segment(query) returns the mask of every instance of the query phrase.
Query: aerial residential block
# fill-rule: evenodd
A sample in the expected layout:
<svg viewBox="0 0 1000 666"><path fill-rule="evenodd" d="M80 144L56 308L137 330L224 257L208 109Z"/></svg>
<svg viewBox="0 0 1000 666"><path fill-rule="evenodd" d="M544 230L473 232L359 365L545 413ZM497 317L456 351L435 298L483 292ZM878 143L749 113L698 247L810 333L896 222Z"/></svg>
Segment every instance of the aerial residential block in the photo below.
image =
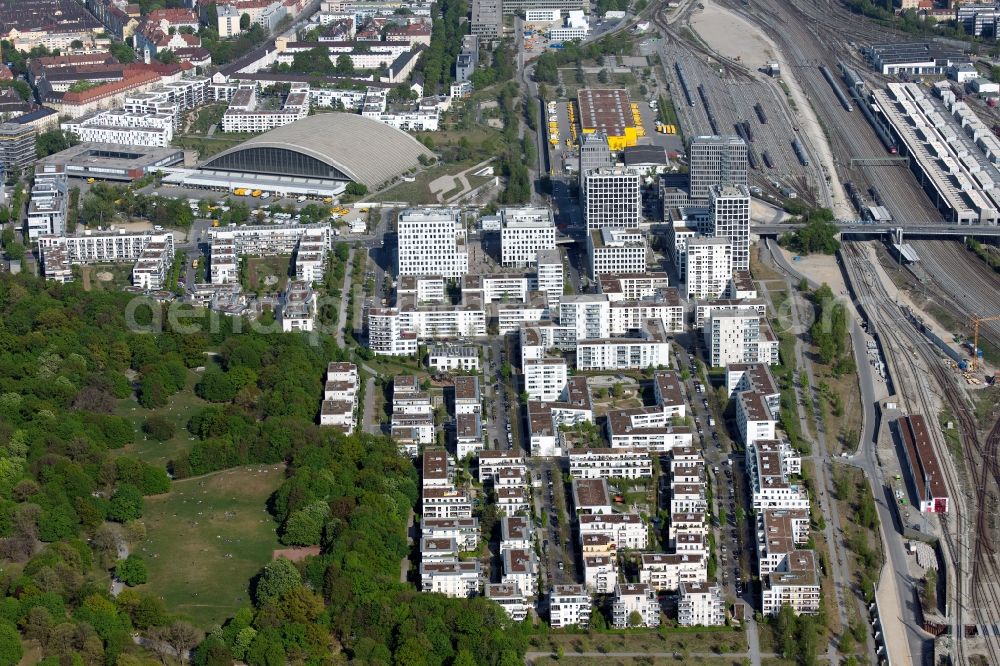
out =
<svg viewBox="0 0 1000 666"><path fill-rule="evenodd" d="M606 228L635 229L639 227L642 220L641 177L638 171L622 167L597 168L582 177L582 184L585 219L588 231Z"/></svg>
<svg viewBox="0 0 1000 666"><path fill-rule="evenodd" d="M457 209L407 209L400 214L398 221L398 275L438 275L448 278L458 278L468 272L468 256L466 232Z"/></svg>
<svg viewBox="0 0 1000 666"><path fill-rule="evenodd" d="M709 201L711 235L716 238L725 238L729 243L730 252L732 259L731 270L749 271L751 204L751 195L746 185L726 185L714 185L710 188Z"/></svg>
<svg viewBox="0 0 1000 666"><path fill-rule="evenodd" d="M500 209L501 225L501 264L507 267L524 266L537 261L538 250L555 250L555 226L551 208L529 207Z"/></svg>
<svg viewBox="0 0 1000 666"><path fill-rule="evenodd" d="M722 598L720 586L705 582L691 583L685 583L679 584L678 615L678 625L683 626L722 626L725 622L725 605Z"/></svg>
<svg viewBox="0 0 1000 666"><path fill-rule="evenodd" d="M550 591L549 601L550 623L551 628L560 628L572 626L588 627L591 614L592 601L590 596L583 585L571 584L573 585L556 585Z"/></svg>
<svg viewBox="0 0 1000 666"><path fill-rule="evenodd" d="M615 627L620 629L634 627L657 627L660 623L660 608L655 593L651 586L645 583L618 583L615 587L612 608L612 620Z"/></svg>
<svg viewBox="0 0 1000 666"><path fill-rule="evenodd" d="M693 238L686 243L686 260L685 285L688 298L706 299L718 298L724 294L728 286L732 273L732 257L730 241L725 238Z"/></svg>
<svg viewBox="0 0 1000 666"><path fill-rule="evenodd" d="M620 273L643 273L647 266L647 247L645 234L637 228L613 228L605 227L588 231L588 248L590 261L591 277L596 280L602 275Z"/></svg>
<svg viewBox="0 0 1000 666"><path fill-rule="evenodd" d="M690 197L695 200L709 200L712 185L747 185L748 159L748 151L746 143L739 136L697 136L691 140L689 151Z"/></svg>

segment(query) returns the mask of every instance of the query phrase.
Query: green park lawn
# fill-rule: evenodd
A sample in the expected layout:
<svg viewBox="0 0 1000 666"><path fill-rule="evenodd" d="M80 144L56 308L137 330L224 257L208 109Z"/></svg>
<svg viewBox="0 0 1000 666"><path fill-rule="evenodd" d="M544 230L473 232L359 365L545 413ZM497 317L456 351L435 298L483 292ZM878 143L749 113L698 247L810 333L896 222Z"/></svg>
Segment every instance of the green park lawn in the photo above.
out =
<svg viewBox="0 0 1000 666"><path fill-rule="evenodd" d="M279 547L275 532L275 523L266 510L266 501L284 480L284 466L250 465L174 482L170 493L146 498L143 520L146 526L147 538L136 550L147 562L149 581L138 589L161 597L171 610L188 617L200 627L208 629L230 617L241 607L250 604L249 582L272 557L272 551Z"/></svg>
<svg viewBox="0 0 1000 666"><path fill-rule="evenodd" d="M135 432L135 443L122 448L122 453L135 456L146 463L165 468L169 461L187 452L190 448L194 438L186 429L190 417L208 403L195 395L194 387L200 380L202 372L189 371L185 389L170 397L165 407L154 409L142 408L134 399L128 399L121 402L115 413L132 421ZM152 415L163 415L176 425L176 432L171 439L161 442L147 437L143 430L144 421Z"/></svg>

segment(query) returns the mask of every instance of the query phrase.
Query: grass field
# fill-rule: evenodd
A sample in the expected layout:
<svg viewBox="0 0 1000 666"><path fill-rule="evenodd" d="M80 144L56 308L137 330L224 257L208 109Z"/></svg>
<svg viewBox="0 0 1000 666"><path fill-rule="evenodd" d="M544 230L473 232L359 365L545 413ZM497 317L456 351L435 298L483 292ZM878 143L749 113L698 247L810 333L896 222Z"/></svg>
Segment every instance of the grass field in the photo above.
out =
<svg viewBox="0 0 1000 666"><path fill-rule="evenodd" d="M132 455L152 465L165 466L168 461L175 458L188 450L193 439L186 429L187 422L193 414L207 404L194 394L194 388L202 374L191 369L188 373L186 389L170 397L166 406L152 410L143 408L133 399L128 399L121 402L115 413L132 421L136 434L136 443L126 446L121 452ZM142 429L145 420L151 415L162 415L170 419L176 425L176 434L169 440L162 442L151 439L146 439Z"/></svg>
<svg viewBox="0 0 1000 666"><path fill-rule="evenodd" d="M248 585L250 580L271 558L272 550L279 547L275 532L275 525L265 506L267 500L284 479L284 466L247 466L175 482L169 494L147 498L144 516L148 537L136 550L148 563L149 582L138 589L160 596L171 610L186 616L204 629L219 624L241 607L250 603Z"/></svg>
<svg viewBox="0 0 1000 666"><path fill-rule="evenodd" d="M747 651L746 633L728 628L704 628L696 629L674 628L661 631L611 631L599 633L552 633L538 646L531 646L530 651L555 650L561 646L567 658L577 652L611 652L668 653L679 652L729 654Z"/></svg>
<svg viewBox="0 0 1000 666"><path fill-rule="evenodd" d="M284 290L288 280L291 260L290 254L264 257L252 257L247 260L247 284L243 286L249 291L276 292Z"/></svg>

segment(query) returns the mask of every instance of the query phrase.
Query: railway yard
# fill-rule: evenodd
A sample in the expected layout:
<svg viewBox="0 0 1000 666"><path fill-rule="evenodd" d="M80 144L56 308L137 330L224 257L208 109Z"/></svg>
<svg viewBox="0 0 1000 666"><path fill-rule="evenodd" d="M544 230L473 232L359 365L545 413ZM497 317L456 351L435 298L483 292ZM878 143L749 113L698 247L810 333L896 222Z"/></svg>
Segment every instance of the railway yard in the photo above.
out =
<svg viewBox="0 0 1000 666"><path fill-rule="evenodd" d="M693 36L691 16L705 6L691 3L651 17L663 38L657 46L662 66L657 72L670 90L680 127L684 135L738 134L746 140L751 153L749 181L763 195L786 195L790 188L805 200L834 208L838 217L863 217L873 205L906 233L907 226L950 224L896 149L896 136L875 126L862 89L883 90L892 79L873 70L861 52L867 46L906 38L854 16L840 3L724 0L723 9L758 28L776 48L782 76L794 80L781 82L713 49L701 35ZM886 558L895 571L899 619L912 663L937 663L933 654L951 656L951 663L1000 664L1000 575L997 512L1000 507L1000 424L976 418L975 400L983 382L963 372L919 331L923 315L916 315L885 287L889 279L872 265L877 262L870 242L846 241L842 249L842 270L856 307L886 359L889 396L900 413L923 414L929 423L937 424L941 413L953 417L963 455L954 456L942 427L927 428L953 501L952 509L922 524L939 538L947 595L942 607L948 626L932 633L914 606L919 581L906 572L906 559ZM908 268L921 292L951 317L942 327L970 338L972 317L1000 317L1000 280L995 272L956 241L905 239L920 259ZM828 164L816 137L802 128L804 113L794 105L796 84L807 99L829 147ZM900 539L899 531L909 523L896 502L887 501L883 518L888 539ZM1000 322L984 321L979 332L983 343L1000 349ZM872 468L868 473L877 497L883 488L891 501L891 480ZM993 112L968 104L990 125ZM845 205L838 209L837 188L842 183ZM873 442L862 442L859 459Z"/></svg>

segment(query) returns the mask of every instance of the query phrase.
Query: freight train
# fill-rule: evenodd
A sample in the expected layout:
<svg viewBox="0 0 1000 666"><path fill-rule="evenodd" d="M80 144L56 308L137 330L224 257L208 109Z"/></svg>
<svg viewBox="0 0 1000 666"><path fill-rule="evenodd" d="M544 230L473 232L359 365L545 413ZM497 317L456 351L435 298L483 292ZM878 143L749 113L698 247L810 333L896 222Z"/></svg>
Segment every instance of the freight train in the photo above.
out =
<svg viewBox="0 0 1000 666"><path fill-rule="evenodd" d="M690 107L694 107L695 105L694 99L690 88L686 78L683 66L679 61L675 61L675 68L676 71L687 102Z"/></svg>

